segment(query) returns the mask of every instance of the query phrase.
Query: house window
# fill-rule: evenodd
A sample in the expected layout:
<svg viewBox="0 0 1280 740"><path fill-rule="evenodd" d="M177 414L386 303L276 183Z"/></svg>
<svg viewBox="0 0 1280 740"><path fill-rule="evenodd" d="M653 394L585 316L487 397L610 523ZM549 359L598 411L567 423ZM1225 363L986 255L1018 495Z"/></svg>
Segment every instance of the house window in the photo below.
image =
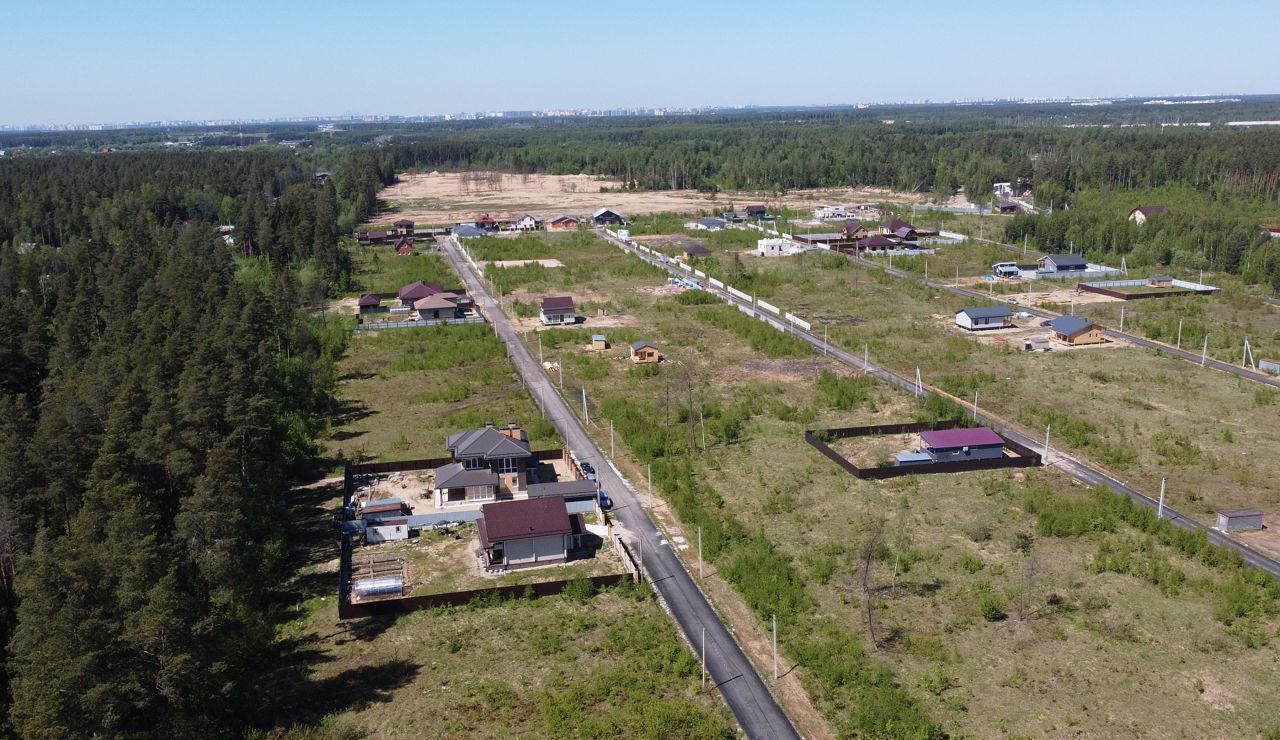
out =
<svg viewBox="0 0 1280 740"><path fill-rule="evenodd" d="M463 460L464 469L469 470L474 470L483 468L485 465L483 459L479 458L468 458Z"/></svg>
<svg viewBox="0 0 1280 740"><path fill-rule="evenodd" d="M515 458L499 458L499 473L513 473L517 471L517 464Z"/></svg>

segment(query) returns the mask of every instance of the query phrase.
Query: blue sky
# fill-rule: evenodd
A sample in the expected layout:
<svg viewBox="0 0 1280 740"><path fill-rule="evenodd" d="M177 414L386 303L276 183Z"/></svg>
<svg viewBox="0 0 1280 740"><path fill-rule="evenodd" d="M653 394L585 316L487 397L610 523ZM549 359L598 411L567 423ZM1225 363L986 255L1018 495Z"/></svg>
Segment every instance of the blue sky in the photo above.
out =
<svg viewBox="0 0 1280 740"><path fill-rule="evenodd" d="M1040 1L990 3L914 1L867 3L802 0L715 2L653 0L633 2L493 1L348 2L275 0L205 2L6 0L0 71L0 124L119 122L134 120L252 118L358 113L410 115L482 110L600 107L844 103L933 99L1150 94L1280 93L1274 32L1280 25L1280 2Z"/></svg>

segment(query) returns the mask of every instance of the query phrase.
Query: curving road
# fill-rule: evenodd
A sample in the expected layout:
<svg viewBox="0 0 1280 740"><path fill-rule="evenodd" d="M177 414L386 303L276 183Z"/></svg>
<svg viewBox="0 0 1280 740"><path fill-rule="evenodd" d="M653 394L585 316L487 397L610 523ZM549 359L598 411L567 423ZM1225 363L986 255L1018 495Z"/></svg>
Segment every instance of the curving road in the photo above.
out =
<svg viewBox="0 0 1280 740"><path fill-rule="evenodd" d="M659 593L696 653L705 628L706 662L710 684L717 686L746 735L752 738L800 738L758 674L672 549L668 546L640 504L639 496L625 481L589 435L525 345L451 238L440 238L440 244L484 315L489 318L529 391L558 430L567 445L581 460L593 462L602 487L615 502L611 514L631 536L629 546L641 559L644 570L655 590Z"/></svg>
<svg viewBox="0 0 1280 740"><path fill-rule="evenodd" d="M1065 455L1046 448L1043 440L1037 440L978 410L979 420L1011 439L1041 453L1046 465L1052 465L1079 482L1092 486L1102 485L1140 504L1158 509L1158 502L1102 471ZM915 381L856 356L840 348L826 343L822 338L791 324L760 314L774 328L793 335L805 341L817 350L851 367L862 371L913 395L922 395L930 390L927 386L917 388ZM1181 529L1203 531L1210 542L1234 550L1250 565L1280 577L1280 562L1240 541L1232 539L1165 506L1163 510L1164 518ZM667 262L640 253L627 244L597 229L597 234L613 245L682 279L698 282L703 288L731 305L754 309L753 303L716 288ZM900 277L909 277L908 273L892 270ZM973 292L938 285L952 291ZM860 258L850 257L856 261L866 262ZM1041 315L1054 316L1046 311ZM871 267L882 267L871 263ZM986 296L975 294L986 300Z"/></svg>

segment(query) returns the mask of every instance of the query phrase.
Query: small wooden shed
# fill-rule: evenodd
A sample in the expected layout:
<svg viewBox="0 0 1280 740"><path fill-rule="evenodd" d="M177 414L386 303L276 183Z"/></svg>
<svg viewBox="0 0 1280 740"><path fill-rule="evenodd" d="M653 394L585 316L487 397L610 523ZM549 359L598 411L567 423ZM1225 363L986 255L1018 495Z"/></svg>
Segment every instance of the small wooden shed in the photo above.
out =
<svg viewBox="0 0 1280 740"><path fill-rule="evenodd" d="M660 361L661 356L656 345L648 342L634 342L631 346L631 362L638 364L656 363Z"/></svg>
<svg viewBox="0 0 1280 740"><path fill-rule="evenodd" d="M609 346L606 336L603 334L592 334L592 343L591 348L598 351L607 350Z"/></svg>

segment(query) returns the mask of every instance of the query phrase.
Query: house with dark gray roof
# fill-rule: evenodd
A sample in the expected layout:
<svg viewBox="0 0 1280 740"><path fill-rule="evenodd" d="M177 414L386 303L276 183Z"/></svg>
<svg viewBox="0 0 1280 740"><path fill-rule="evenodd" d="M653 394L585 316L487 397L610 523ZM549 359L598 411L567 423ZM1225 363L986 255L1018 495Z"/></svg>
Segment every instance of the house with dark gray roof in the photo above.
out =
<svg viewBox="0 0 1280 740"><path fill-rule="evenodd" d="M592 218L593 225L598 226L622 226L626 225L626 221L623 215L617 212L607 208L601 208L593 213Z"/></svg>
<svg viewBox="0 0 1280 740"><path fill-rule="evenodd" d="M1013 312L1006 306L981 306L961 309L955 313L955 325L970 331L1005 328L1012 326Z"/></svg>
<svg viewBox="0 0 1280 740"><path fill-rule="evenodd" d="M683 252L686 259L706 258L711 256L711 252L707 248L700 244L694 243L684 247Z"/></svg>
<svg viewBox="0 0 1280 740"><path fill-rule="evenodd" d="M720 231L728 228L728 222L719 218L709 217L707 218L700 218L690 222L685 222L684 227L692 230L715 231Z"/></svg>
<svg viewBox="0 0 1280 740"><path fill-rule="evenodd" d="M525 430L513 423L501 428L488 423L482 428L454 434L446 438L446 446L455 461L436 469L434 489L437 507L501 498L524 492L528 484L528 471L533 457Z"/></svg>
<svg viewBox="0 0 1280 740"><path fill-rule="evenodd" d="M1084 257L1078 254L1052 254L1039 258L1038 263L1039 270L1049 272L1071 272L1087 270L1088 264Z"/></svg>
<svg viewBox="0 0 1280 740"><path fill-rule="evenodd" d="M1165 215L1170 212L1166 206L1160 205L1154 205L1152 206L1139 206L1133 209L1129 214L1128 219L1140 225L1145 224L1149 218L1156 216Z"/></svg>
<svg viewBox="0 0 1280 740"><path fill-rule="evenodd" d="M631 343L631 362L638 364L642 364L655 363L661 361L661 355L657 347L652 343L644 341L639 341Z"/></svg>

